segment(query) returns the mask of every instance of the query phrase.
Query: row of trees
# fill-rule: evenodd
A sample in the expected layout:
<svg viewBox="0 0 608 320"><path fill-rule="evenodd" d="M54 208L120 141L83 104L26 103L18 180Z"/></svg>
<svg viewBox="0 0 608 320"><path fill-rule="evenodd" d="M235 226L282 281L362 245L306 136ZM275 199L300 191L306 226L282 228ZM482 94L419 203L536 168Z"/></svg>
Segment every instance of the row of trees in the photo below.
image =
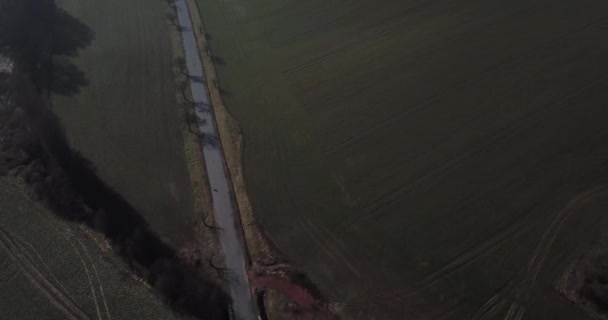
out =
<svg viewBox="0 0 608 320"><path fill-rule="evenodd" d="M75 57L80 50L90 45L93 39L93 33L90 28L57 6L54 0L0 0L0 54L10 58L20 73L28 75L38 89L65 95L77 93L80 87L87 84L86 78L83 72L71 62L70 58Z"/></svg>
<svg viewBox="0 0 608 320"><path fill-rule="evenodd" d="M93 32L85 25L57 6L54 0L0 0L0 54L10 58L14 63L10 89L17 106L24 111L23 121L29 129L18 131L29 136L26 149L17 143L19 154L25 154L14 169L27 172L25 181L45 199L46 203L57 215L67 220L85 224L105 235L116 252L131 266L133 270L159 292L176 310L200 319L227 319L229 298L221 289L209 281L194 267L180 258L174 249L160 239L136 210L119 194L106 185L97 175L90 162L70 147L60 124L51 107L52 94L73 94L86 84L84 73L70 60L93 41ZM12 134L9 139L18 135Z"/></svg>

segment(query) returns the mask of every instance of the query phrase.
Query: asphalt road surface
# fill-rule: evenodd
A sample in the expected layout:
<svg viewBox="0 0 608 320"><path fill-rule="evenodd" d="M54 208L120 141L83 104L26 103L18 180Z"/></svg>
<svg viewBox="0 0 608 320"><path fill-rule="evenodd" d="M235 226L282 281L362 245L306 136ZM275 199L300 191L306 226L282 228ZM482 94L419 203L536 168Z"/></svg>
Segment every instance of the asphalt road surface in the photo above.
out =
<svg viewBox="0 0 608 320"><path fill-rule="evenodd" d="M232 307L235 319L240 320L256 320L256 314L247 275L246 260L245 252L239 235L236 216L238 214L231 199L231 193L228 174L225 169L223 152L220 146L219 137L213 113L211 108L207 85L205 81L204 72L200 58L200 54L193 28L188 5L185 0L176 0L178 19L181 29L185 58L190 79L191 90L196 112L198 129L202 136L201 140L207 173L211 189L213 208L216 223L219 228L219 237L225 261L225 266L229 269L227 278L233 303Z"/></svg>

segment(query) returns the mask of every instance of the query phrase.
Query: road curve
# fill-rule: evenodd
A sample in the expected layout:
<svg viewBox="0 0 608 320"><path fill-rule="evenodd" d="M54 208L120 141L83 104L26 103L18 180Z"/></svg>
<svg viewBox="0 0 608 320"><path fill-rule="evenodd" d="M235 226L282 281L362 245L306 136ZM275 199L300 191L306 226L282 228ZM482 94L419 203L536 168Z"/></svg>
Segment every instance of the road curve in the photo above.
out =
<svg viewBox="0 0 608 320"><path fill-rule="evenodd" d="M232 310L236 320L253 320L257 319L247 275L246 256L238 230L237 221L237 212L232 201L228 173L226 172L223 152L220 146L219 136L209 96L203 68L190 14L190 8L185 0L175 0L185 58L190 79L191 91L196 113L198 129L202 136L201 141L206 169L212 196L213 210L217 226L221 229L218 234L224 257L225 265L229 269L227 278L233 303Z"/></svg>

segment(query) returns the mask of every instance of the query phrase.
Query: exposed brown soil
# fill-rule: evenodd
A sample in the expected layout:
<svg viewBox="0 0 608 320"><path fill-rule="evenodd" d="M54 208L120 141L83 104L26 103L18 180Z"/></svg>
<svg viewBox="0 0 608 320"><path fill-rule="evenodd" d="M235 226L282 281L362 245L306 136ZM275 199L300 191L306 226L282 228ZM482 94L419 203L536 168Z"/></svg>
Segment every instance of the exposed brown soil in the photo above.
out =
<svg viewBox="0 0 608 320"><path fill-rule="evenodd" d="M284 298L288 298L286 304L295 304L297 308L288 310L268 310L268 314L282 314L279 318L295 319L295 313L315 313L314 319L335 317L324 302L322 295L306 274L292 266L286 256L278 250L256 219L247 192L242 163L243 136L238 124L224 104L222 97L221 82L215 68L215 64L211 46L208 40L204 24L198 12L198 6L194 0L188 0L189 7L197 9L191 12L196 36L199 43L199 48L205 48L201 55L207 83L215 84L208 87L211 101L219 131L222 146L226 160L238 207L248 255L250 260L250 276L251 286L259 290L268 290L278 292ZM262 300L266 303L266 309L281 309L279 301L274 301L276 296L268 293ZM276 319L269 315L269 319Z"/></svg>
<svg viewBox="0 0 608 320"><path fill-rule="evenodd" d="M284 295L300 307L306 310L312 310L316 309L318 300L313 297L306 289L293 283L288 279L284 279L279 277L255 275L251 270L248 274L251 286L255 289L260 290L274 290Z"/></svg>

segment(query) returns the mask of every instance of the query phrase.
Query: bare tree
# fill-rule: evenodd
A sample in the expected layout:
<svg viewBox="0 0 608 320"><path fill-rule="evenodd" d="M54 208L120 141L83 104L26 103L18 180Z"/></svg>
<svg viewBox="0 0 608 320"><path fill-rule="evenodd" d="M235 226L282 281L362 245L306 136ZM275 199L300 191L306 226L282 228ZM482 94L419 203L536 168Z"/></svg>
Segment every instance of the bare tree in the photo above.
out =
<svg viewBox="0 0 608 320"><path fill-rule="evenodd" d="M178 9L177 8L175 1L176 0L165 0L165 1L169 6L171 8L174 10Z"/></svg>
<svg viewBox="0 0 608 320"><path fill-rule="evenodd" d="M204 215L203 213L203 217L202 221L204 226L210 229L215 232L221 230L221 228L217 226L208 224L206 220L207 220L207 215Z"/></svg>
<svg viewBox="0 0 608 320"><path fill-rule="evenodd" d="M220 278L224 278L229 270L228 268L222 267L216 265L213 260L215 256L215 254L214 254L209 257L205 256L204 256L207 261L209 266L215 270Z"/></svg>
<svg viewBox="0 0 608 320"><path fill-rule="evenodd" d="M184 100L185 101L193 105L196 103L188 97L186 93L187 88L188 90L189 85L187 80L183 80L185 81L181 81L178 85L178 89L181 93Z"/></svg>
<svg viewBox="0 0 608 320"><path fill-rule="evenodd" d="M174 12L169 12L171 13L167 13L166 16L167 20L175 27L177 28L181 28L181 26L179 23L177 14Z"/></svg>
<svg viewBox="0 0 608 320"><path fill-rule="evenodd" d="M192 112L188 108L184 107L184 115L188 130L193 134L200 138L201 135L197 127L197 121L198 119L196 115ZM194 125L194 128L191 126Z"/></svg>
<svg viewBox="0 0 608 320"><path fill-rule="evenodd" d="M184 57L179 57L174 60L174 62L175 66L181 74L187 77L188 78L190 78L190 74L188 73L187 64L187 63Z"/></svg>

